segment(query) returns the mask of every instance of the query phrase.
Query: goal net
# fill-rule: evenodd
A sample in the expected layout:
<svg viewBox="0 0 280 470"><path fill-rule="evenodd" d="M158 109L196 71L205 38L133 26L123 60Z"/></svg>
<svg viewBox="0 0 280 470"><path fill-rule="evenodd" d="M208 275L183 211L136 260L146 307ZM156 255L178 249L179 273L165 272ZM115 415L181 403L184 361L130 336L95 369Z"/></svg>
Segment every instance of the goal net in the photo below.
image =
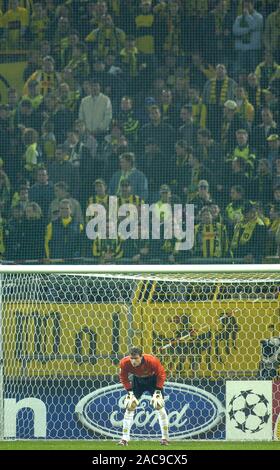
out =
<svg viewBox="0 0 280 470"><path fill-rule="evenodd" d="M110 273L16 272L1 273L1 307L0 326L1 352L0 395L1 439L116 439L121 437L125 392L119 381L119 360L128 354L131 346L141 347L144 352L158 357L166 368L165 403L169 418L171 439L277 439L280 434L280 321L279 288L280 274L272 272L242 272L240 268L231 273L212 272L185 273ZM150 404L150 395L144 394L136 411L132 434L132 439L155 439L160 433L155 412Z"/></svg>

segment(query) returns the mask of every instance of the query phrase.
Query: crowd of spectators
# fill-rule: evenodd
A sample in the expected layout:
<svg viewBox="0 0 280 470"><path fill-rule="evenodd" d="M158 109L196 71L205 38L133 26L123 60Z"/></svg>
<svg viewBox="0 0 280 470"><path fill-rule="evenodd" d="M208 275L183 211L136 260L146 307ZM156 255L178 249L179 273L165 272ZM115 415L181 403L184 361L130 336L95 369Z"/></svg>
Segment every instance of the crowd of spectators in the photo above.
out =
<svg viewBox="0 0 280 470"><path fill-rule="evenodd" d="M3 260L14 262L49 259L86 259L98 263L181 263L219 260L257 262L280 255L280 2L272 0L92 0L1 0L0 6L0 42L2 51L26 51L28 60L23 74L24 86L22 90L9 88L7 102L0 103L0 252ZM178 240L161 238L157 240L88 239L85 227L93 213L88 209L91 204L98 203L108 208L109 195L117 196L119 203L154 204L163 222L167 204L193 204L195 218L194 247L187 251L178 250Z"/></svg>

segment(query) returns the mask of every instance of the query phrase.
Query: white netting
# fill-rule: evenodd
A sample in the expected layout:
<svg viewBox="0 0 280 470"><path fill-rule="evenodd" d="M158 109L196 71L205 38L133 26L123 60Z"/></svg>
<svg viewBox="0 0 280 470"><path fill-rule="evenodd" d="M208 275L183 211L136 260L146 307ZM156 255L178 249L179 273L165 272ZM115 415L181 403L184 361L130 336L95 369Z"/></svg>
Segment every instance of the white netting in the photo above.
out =
<svg viewBox="0 0 280 470"><path fill-rule="evenodd" d="M158 356L167 370L166 408L169 415L171 438L225 439L229 438L252 439L271 439L273 427L280 412L280 398L279 367L280 361L279 274L271 272L247 273L141 273L73 274L39 273L1 273L3 367L0 376L1 410L4 402L4 426L1 433L3 438L96 439L121 437L125 390L118 384L119 360L127 355L131 346L143 347L144 352ZM159 433L158 422L145 394L137 410L131 436L142 439L155 438Z"/></svg>
<svg viewBox="0 0 280 470"><path fill-rule="evenodd" d="M0 257L8 263L40 263L46 259L53 263L103 264L190 263L254 263L279 261L280 245L280 112L279 0L273 0L64 0L0 0ZM86 228L89 221L100 224L100 219L120 226L126 213L133 217L135 230L143 221L143 203L153 206L161 221L168 218L169 229L178 221L176 205L180 204L184 214L186 204L194 206L194 243L182 248L182 238L175 233L166 238L161 229L159 238L138 236L126 239L120 229L118 235L89 239ZM110 196L117 198L117 214L110 210ZM181 222L184 230L190 218L186 214Z"/></svg>

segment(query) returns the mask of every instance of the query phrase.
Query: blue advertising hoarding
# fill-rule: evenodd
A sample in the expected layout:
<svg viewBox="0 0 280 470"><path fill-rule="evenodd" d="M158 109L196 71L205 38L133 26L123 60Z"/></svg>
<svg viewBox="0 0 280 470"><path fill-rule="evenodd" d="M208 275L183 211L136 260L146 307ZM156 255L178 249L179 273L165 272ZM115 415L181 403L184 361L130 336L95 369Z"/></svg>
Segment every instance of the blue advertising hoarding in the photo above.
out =
<svg viewBox="0 0 280 470"><path fill-rule="evenodd" d="M124 413L124 403L125 391L121 385L113 382L109 385L105 378L98 380L94 379L73 379L39 380L11 381L4 387L12 392L5 395L5 438L32 439L36 438L59 439L120 439L122 431L122 421ZM170 424L170 438L175 440L190 439L225 439L225 385L222 380L216 381L203 379L188 383L166 382L165 387L165 402ZM141 399L135 414L131 435L132 439L160 439L160 431L157 418L157 414L150 404L150 396L146 393Z"/></svg>

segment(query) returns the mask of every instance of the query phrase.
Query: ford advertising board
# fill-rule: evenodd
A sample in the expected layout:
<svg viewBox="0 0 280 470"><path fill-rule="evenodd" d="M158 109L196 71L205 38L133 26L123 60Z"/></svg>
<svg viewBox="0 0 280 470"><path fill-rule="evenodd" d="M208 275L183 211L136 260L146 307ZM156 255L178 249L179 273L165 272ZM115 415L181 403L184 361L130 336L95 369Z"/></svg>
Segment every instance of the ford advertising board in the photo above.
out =
<svg viewBox="0 0 280 470"><path fill-rule="evenodd" d="M217 398L207 391L188 385L169 382L165 384L165 404L169 419L170 433L170 439L181 439L193 437L210 430L218 424L224 415L224 408L221 402ZM80 421L85 427L102 435L112 438L120 438L122 434L122 422L125 408L124 403L125 394L122 386L118 384L112 386L104 387L89 394L80 401L76 406L75 411ZM134 418L134 425L132 429L132 439L152 439L158 437L160 432L156 411L150 405L151 395L143 395L136 410Z"/></svg>

